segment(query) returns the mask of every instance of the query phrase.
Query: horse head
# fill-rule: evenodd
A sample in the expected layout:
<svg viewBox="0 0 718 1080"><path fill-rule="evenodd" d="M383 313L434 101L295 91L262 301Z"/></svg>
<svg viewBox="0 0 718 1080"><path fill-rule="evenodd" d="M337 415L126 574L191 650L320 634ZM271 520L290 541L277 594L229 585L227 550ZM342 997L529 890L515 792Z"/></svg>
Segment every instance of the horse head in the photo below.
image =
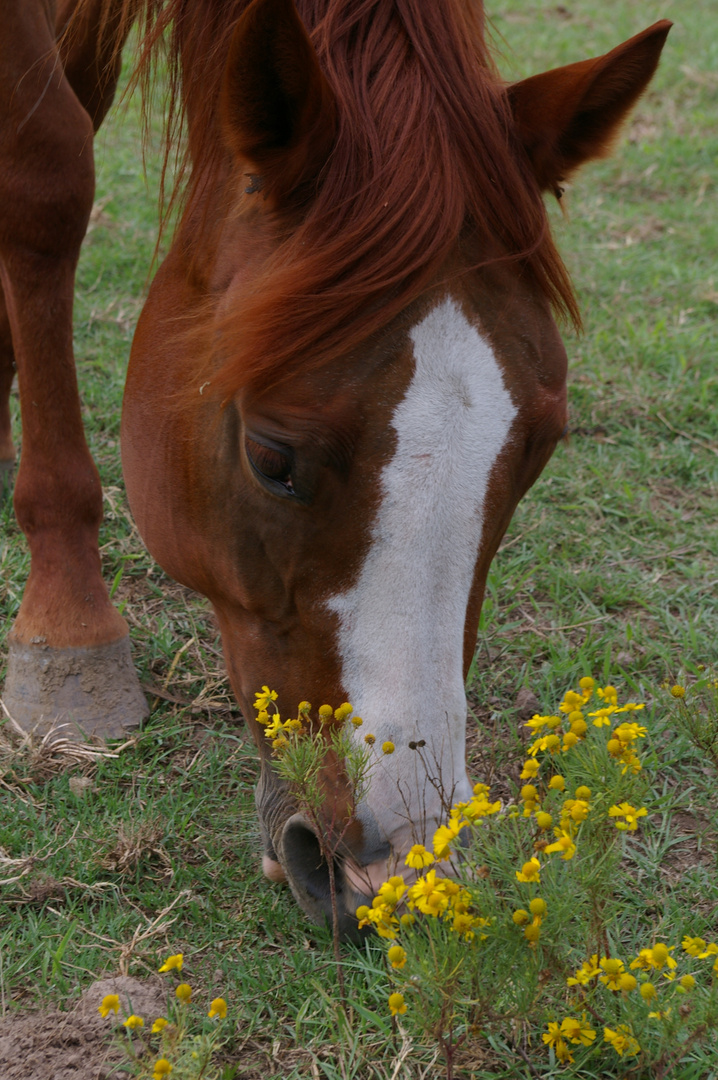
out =
<svg viewBox="0 0 718 1080"><path fill-rule="evenodd" d="M566 430L566 354L555 319L556 309L577 318L572 289L550 236L541 192L556 193L579 165L605 153L621 122L652 76L670 24L660 22L608 54L505 86L490 68L478 16L469 27L466 5L374 5L370 17L333 2L292 4L289 0L253 0L234 26L208 128L218 133L215 171L202 169L203 118L186 103L196 147L192 192L171 253L156 278L134 342L123 421L123 456L133 511L150 549L171 574L209 596L217 614L233 687L263 756L257 799L268 876L287 879L303 908L316 918L329 914L328 874L317 837L273 769L270 746L253 718L254 693L265 683L276 689L283 716L307 698L316 706L348 701L364 721L352 737L375 736L368 790L355 810L336 863L345 930L353 912L443 820L447 804L472 795L465 762L466 676L472 658L488 569L520 497L533 484ZM339 761L330 761L324 778L328 820L341 820L351 802ZM189 316L192 327L183 337L167 330ZM178 385L184 388L175 409L165 406Z"/></svg>

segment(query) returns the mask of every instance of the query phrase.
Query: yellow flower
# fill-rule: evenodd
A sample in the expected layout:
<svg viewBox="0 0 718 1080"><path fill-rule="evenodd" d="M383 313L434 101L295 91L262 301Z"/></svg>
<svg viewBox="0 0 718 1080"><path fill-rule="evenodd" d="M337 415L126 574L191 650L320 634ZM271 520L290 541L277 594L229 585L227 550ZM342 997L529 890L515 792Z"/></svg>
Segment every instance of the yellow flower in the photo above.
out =
<svg viewBox="0 0 718 1080"><path fill-rule="evenodd" d="M594 978L600 974L601 970L598 963L598 954L593 954L589 959L582 964L576 972L575 977L570 977L566 980L568 985L580 985L585 986Z"/></svg>
<svg viewBox="0 0 718 1080"><path fill-rule="evenodd" d="M579 686L582 691L582 695L584 703L590 697L594 690L595 682L593 678L589 676L584 676L579 681Z"/></svg>
<svg viewBox="0 0 718 1080"><path fill-rule="evenodd" d="M603 957L598 964L604 973L598 980L612 990L616 991L621 990L620 979L624 971L624 964L620 959Z"/></svg>
<svg viewBox="0 0 718 1080"><path fill-rule="evenodd" d="M688 992L694 989L696 982L694 976L690 974L686 974L679 979L679 990L683 992Z"/></svg>
<svg viewBox="0 0 718 1080"><path fill-rule="evenodd" d="M671 687L671 693L673 697L678 698L683 698L685 694L685 689L681 684L676 684Z"/></svg>
<svg viewBox="0 0 718 1080"><path fill-rule="evenodd" d="M540 769L540 763L534 758L530 758L524 762L522 771L520 775L520 779L525 780L531 780L535 778Z"/></svg>
<svg viewBox="0 0 718 1080"><path fill-rule="evenodd" d="M208 1014L209 1019L210 1018L218 1017L220 1019L225 1019L227 1014L227 1005L226 1000L221 997L219 997L212 1000Z"/></svg>
<svg viewBox="0 0 718 1080"><path fill-rule="evenodd" d="M517 926L521 926L525 925L531 921L530 913L523 909L516 909L512 915L512 920Z"/></svg>
<svg viewBox="0 0 718 1080"><path fill-rule="evenodd" d="M608 684L605 688L599 688L596 690L598 697L606 701L611 706L617 707L617 693L616 688Z"/></svg>
<svg viewBox="0 0 718 1080"><path fill-rule="evenodd" d="M353 706L347 702L343 702L334 712L334 717L338 722L342 723L350 716L353 711Z"/></svg>
<svg viewBox="0 0 718 1080"><path fill-rule="evenodd" d="M551 790L565 791L565 781L563 775L557 774L552 776L547 787Z"/></svg>
<svg viewBox="0 0 718 1080"><path fill-rule="evenodd" d="M629 992L635 989L637 985L637 981L635 977L629 973L625 972L618 977L618 988L622 991Z"/></svg>
<svg viewBox="0 0 718 1080"><path fill-rule="evenodd" d="M562 1035L560 1027L557 1022L549 1022L547 1032L542 1034L542 1039L545 1044L553 1048L557 1059L563 1063L571 1063L573 1059L567 1044Z"/></svg>
<svg viewBox="0 0 718 1080"><path fill-rule="evenodd" d="M699 937L693 937L685 936L682 941L682 946L683 950L693 957L698 957L706 948L706 941Z"/></svg>
<svg viewBox="0 0 718 1080"><path fill-rule="evenodd" d="M382 751L385 755L389 755L393 753L395 749L395 746L393 742L388 740L382 743Z"/></svg>
<svg viewBox="0 0 718 1080"><path fill-rule="evenodd" d="M561 858L567 861L574 857L576 850L576 845L570 833L566 829L555 828L554 833L557 837L556 841L549 845L544 849L546 854L550 854L554 852L561 852Z"/></svg>
<svg viewBox="0 0 718 1080"><path fill-rule="evenodd" d="M151 1034L157 1034L161 1033L164 1028L168 1025L168 1020L162 1017L158 1017L154 1022L151 1029Z"/></svg>
<svg viewBox="0 0 718 1080"><path fill-rule="evenodd" d="M373 734L369 733L364 736L364 741L367 745L372 746L376 742L376 738Z"/></svg>
<svg viewBox="0 0 718 1080"><path fill-rule="evenodd" d="M577 718L571 722L571 732L579 738L583 738L586 736L588 728L586 721L581 714L570 714L573 716L577 716Z"/></svg>
<svg viewBox="0 0 718 1080"><path fill-rule="evenodd" d="M156 1061L153 1070L153 1080L162 1080L170 1074L173 1068L173 1067L167 1059L161 1058Z"/></svg>
<svg viewBox="0 0 718 1080"><path fill-rule="evenodd" d="M188 1004L191 1000L191 987L186 983L180 983L175 990L176 998L183 1004Z"/></svg>
<svg viewBox="0 0 718 1080"><path fill-rule="evenodd" d="M615 708L608 706L589 713L589 717L592 718L593 725L597 727L608 726L611 722L610 717L615 712Z"/></svg>
<svg viewBox="0 0 718 1080"><path fill-rule="evenodd" d="M399 924L393 913L393 908L381 902L381 897L375 897L371 910L365 904L358 908L356 913L359 920L358 925L360 929L369 925L373 925L378 935L386 939L395 939Z"/></svg>
<svg viewBox="0 0 718 1080"><path fill-rule="evenodd" d="M643 807L637 809L627 802L610 807L608 812L610 817L617 818L625 818L623 821L616 820L614 825L620 830L636 831L638 826L638 818L647 815L647 809Z"/></svg>
<svg viewBox="0 0 718 1080"><path fill-rule="evenodd" d="M120 1000L118 994L109 994L104 997L100 1006L98 1006L98 1011L103 1018L107 1017L111 1011L118 1013L120 1005Z"/></svg>
<svg viewBox="0 0 718 1080"><path fill-rule="evenodd" d="M516 871L516 877L519 882L526 883L540 883L540 865L539 861L536 857L532 857L531 860L523 864L521 871Z"/></svg>
<svg viewBox="0 0 718 1080"><path fill-rule="evenodd" d="M658 942L654 947L640 950L638 957L631 962L630 968L648 971L654 969L659 971L667 966L669 978L674 977L670 973L677 967L676 960L669 954L675 946L668 947L663 943Z"/></svg>
<svg viewBox="0 0 718 1080"><path fill-rule="evenodd" d="M131 1014L124 1022L124 1026L129 1030L138 1029L144 1027L144 1019L137 1015Z"/></svg>
<svg viewBox="0 0 718 1080"><path fill-rule="evenodd" d="M526 939L530 944L531 946L535 946L535 943L539 940L541 920L540 918L535 918L530 925L526 926L523 932Z"/></svg>
<svg viewBox="0 0 718 1080"><path fill-rule="evenodd" d="M413 869L422 869L434 862L434 856L421 844L414 844L405 859L405 864Z"/></svg>
<svg viewBox="0 0 718 1080"><path fill-rule="evenodd" d="M420 877L415 884L409 891L410 901L410 906L415 906L424 914L437 917L448 907L449 901L446 881L441 879L437 880L436 871L431 869L424 877Z"/></svg>
<svg viewBox="0 0 718 1080"><path fill-rule="evenodd" d="M583 695L580 695L574 691L570 690L565 693L563 704L559 707L561 712L569 714L582 706L584 703Z"/></svg>
<svg viewBox="0 0 718 1080"><path fill-rule="evenodd" d="M260 692L255 692L255 699L254 708L260 711L266 710L270 702L277 700L277 692L271 690L265 684Z"/></svg>
<svg viewBox="0 0 718 1080"><path fill-rule="evenodd" d="M457 838L463 825L454 819L448 826L440 826L436 831L433 838L433 848L435 858L439 861L443 861L448 859L452 856L453 852L450 846Z"/></svg>
<svg viewBox="0 0 718 1080"><path fill-rule="evenodd" d="M358 728L358 727L362 726L363 722L362 718L358 716L354 716L351 721L352 725Z"/></svg>
<svg viewBox="0 0 718 1080"><path fill-rule="evenodd" d="M589 812L590 807L586 800L577 798L573 800L567 800L562 810L566 811L566 816L570 817L572 821L578 824L585 820Z"/></svg>
<svg viewBox="0 0 718 1080"><path fill-rule="evenodd" d="M656 988L651 982L645 982L640 985L639 992L642 998L646 1001L652 1000L656 995Z"/></svg>
<svg viewBox="0 0 718 1080"><path fill-rule="evenodd" d="M389 881L382 884L374 901L375 904L379 903L391 909L395 909L406 890L403 878L397 877L393 877Z"/></svg>
<svg viewBox="0 0 718 1080"><path fill-rule="evenodd" d="M387 955L389 962L394 969L400 969L405 966L407 959L407 955L404 949L400 945L395 945L389 948Z"/></svg>
<svg viewBox="0 0 718 1080"><path fill-rule="evenodd" d="M388 999L389 1009L392 1016L404 1014L407 1010L403 995L401 993L395 992L390 995Z"/></svg>
<svg viewBox="0 0 718 1080"><path fill-rule="evenodd" d="M158 969L160 973L167 972L174 970L181 971L183 966L183 953L172 955L162 964L162 966Z"/></svg>
<svg viewBox="0 0 718 1080"><path fill-rule="evenodd" d="M529 908L532 915L542 918L547 914L547 904L541 897L535 897L530 901Z"/></svg>
<svg viewBox="0 0 718 1080"><path fill-rule="evenodd" d="M556 752L560 746L561 742L560 736L554 732L553 732L538 739L528 747L528 754L535 757L538 752L547 750L552 754Z"/></svg>
<svg viewBox="0 0 718 1080"><path fill-rule="evenodd" d="M591 796L591 789L585 786L579 786L576 790L575 794L575 798L578 800L588 801Z"/></svg>
<svg viewBox="0 0 718 1080"><path fill-rule="evenodd" d="M478 794L467 803L459 803L452 810L452 816L458 823L458 815L462 813L466 820L463 824L477 820L479 818L491 815L496 813L500 810L501 806L500 800L490 803L484 794Z"/></svg>
<svg viewBox="0 0 718 1080"><path fill-rule="evenodd" d="M561 721L560 717L553 715L541 716L543 715L534 714L531 719L523 725L534 731L540 730L543 726L552 729L560 725Z"/></svg>
<svg viewBox="0 0 718 1080"><path fill-rule="evenodd" d="M541 830L546 830L550 828L553 822L552 814L542 811L537 811L535 815L537 824Z"/></svg>
<svg viewBox="0 0 718 1080"><path fill-rule="evenodd" d="M628 1056L637 1055L640 1051L640 1045L633 1036L629 1028L625 1025L620 1025L616 1031L604 1026L604 1040L609 1043L621 1057L624 1053Z"/></svg>
<svg viewBox="0 0 718 1080"><path fill-rule="evenodd" d="M321 722L326 723L333 715L333 710L331 706L327 704L321 705L318 710L318 714Z"/></svg>
<svg viewBox="0 0 718 1080"><path fill-rule="evenodd" d="M596 1033L586 1021L586 1014L583 1012L581 1020L573 1017L566 1017L561 1023L560 1027L561 1033L566 1040L577 1045L589 1046L595 1039Z"/></svg>

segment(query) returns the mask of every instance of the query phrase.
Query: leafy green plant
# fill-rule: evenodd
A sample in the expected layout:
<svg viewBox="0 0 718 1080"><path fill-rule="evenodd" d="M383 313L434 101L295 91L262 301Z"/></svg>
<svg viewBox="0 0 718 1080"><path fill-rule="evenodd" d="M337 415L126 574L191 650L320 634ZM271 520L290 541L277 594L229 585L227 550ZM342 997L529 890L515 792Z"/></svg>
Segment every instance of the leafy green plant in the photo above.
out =
<svg viewBox="0 0 718 1080"><path fill-rule="evenodd" d="M133 1013L122 1022L126 1032L120 1044L125 1053L126 1063L136 1080L166 1080L171 1074L174 1080L229 1080L227 1069L216 1064L214 1058L226 1043L223 1023L227 1017L227 1004L224 998L218 997L212 1000L206 1017L202 1023L204 1030L197 1032L198 1018L191 1013L192 989L188 983L181 982L176 987L168 1009L168 1017L155 1017L151 1023L141 1016ZM120 1011L120 997L116 994L107 994L97 1009L104 1018ZM183 953L170 956L159 969L160 972L181 972L183 964ZM132 1035L144 1033L156 1044L150 1047L135 1043ZM211 1027L207 1030L207 1020L211 1022Z"/></svg>
<svg viewBox="0 0 718 1080"><path fill-rule="evenodd" d="M556 715L534 715L527 724L534 736L521 772L522 785L513 804L503 807L480 782L471 801L454 805L447 822L434 833L432 851L417 843L408 854L405 864L419 876L412 882L397 874L381 887L371 906L357 909L360 925L373 926L390 944L386 954L391 983L388 1005L391 1014L438 1043L445 1062L447 1080L454 1078L456 1052L470 1038L510 1037L516 1029L534 1033L531 1051L513 1039L520 1056L533 1062L543 1052L575 1074L612 1056L615 1062L633 1059L653 1076L666 1077L688 1047L713 1033L718 1022L718 943L685 934L678 961L673 955L680 942L634 942L616 880L630 878L630 844L649 812L643 802L650 793L637 748L648 732L638 720L643 703L619 704L614 686L598 687L586 676L576 691L568 691Z"/></svg>

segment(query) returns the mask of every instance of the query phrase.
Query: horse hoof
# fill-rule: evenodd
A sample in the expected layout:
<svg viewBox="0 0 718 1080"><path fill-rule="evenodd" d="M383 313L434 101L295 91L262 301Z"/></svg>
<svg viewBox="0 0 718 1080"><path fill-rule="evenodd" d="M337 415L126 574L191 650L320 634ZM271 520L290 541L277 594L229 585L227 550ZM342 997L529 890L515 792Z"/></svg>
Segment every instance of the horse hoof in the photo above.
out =
<svg viewBox="0 0 718 1080"><path fill-rule="evenodd" d="M111 643L99 646L61 649L44 646L40 643L27 645L10 639L7 673L3 698L5 707L12 718L23 730L43 735L56 729L58 736L73 738L94 736L106 739L122 738L150 714L131 659L129 640L127 636Z"/></svg>

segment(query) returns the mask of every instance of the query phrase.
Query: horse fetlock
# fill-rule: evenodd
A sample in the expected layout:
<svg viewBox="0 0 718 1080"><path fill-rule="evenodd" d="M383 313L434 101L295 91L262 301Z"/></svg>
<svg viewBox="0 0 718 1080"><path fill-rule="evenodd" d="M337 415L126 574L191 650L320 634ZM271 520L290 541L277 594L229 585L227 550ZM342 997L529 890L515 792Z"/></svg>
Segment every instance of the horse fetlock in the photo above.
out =
<svg viewBox="0 0 718 1080"><path fill-rule="evenodd" d="M41 735L56 731L58 737L73 738L81 737L121 738L137 727L150 714L132 662L128 635L107 645L78 648L52 648L40 637L28 644L10 637L7 673L3 695L4 705L13 720L23 730Z"/></svg>

